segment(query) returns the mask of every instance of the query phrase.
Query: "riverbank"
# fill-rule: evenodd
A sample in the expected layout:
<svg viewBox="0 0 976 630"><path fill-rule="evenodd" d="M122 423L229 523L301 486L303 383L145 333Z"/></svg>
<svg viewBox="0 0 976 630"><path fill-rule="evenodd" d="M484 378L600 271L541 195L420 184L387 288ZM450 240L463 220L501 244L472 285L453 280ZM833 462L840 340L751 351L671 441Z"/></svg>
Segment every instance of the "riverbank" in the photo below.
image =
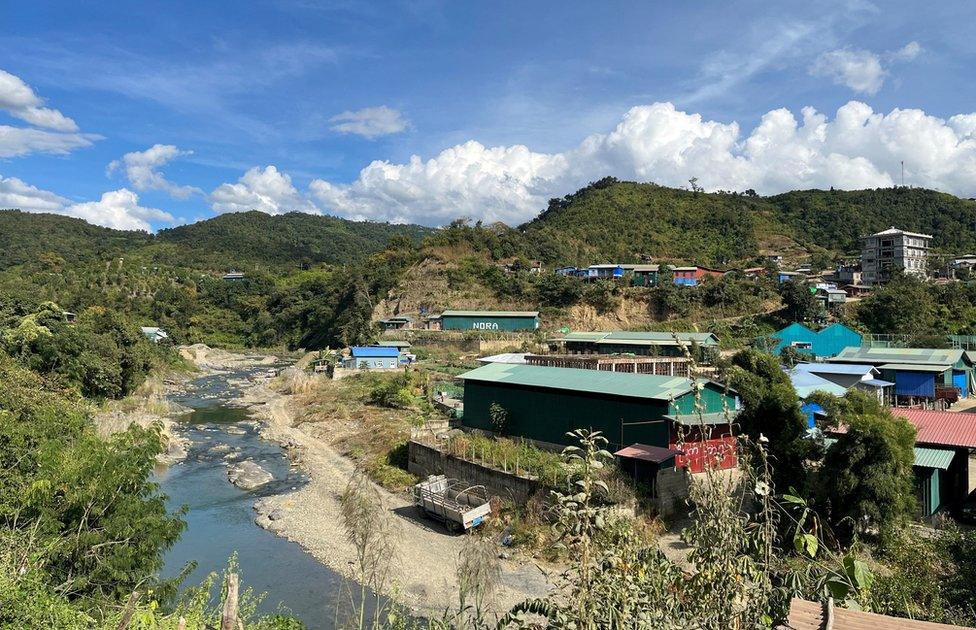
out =
<svg viewBox="0 0 976 630"><path fill-rule="evenodd" d="M310 478L305 486L293 492L263 498L256 505L258 524L279 535L298 543L320 561L348 576L355 559L355 548L347 539L342 524L340 497L355 469L355 464L314 433L312 428L297 421L300 410L299 395L279 391L272 382L264 381L246 387L237 402L248 409L263 425L262 435L282 445ZM398 600L420 615L440 616L445 609L457 607L457 563L465 537L448 534L440 524L420 517L408 496L376 487L394 523L397 553L391 564L392 577ZM500 612L527 598L544 596L550 588L544 573L533 563L502 559L501 577L493 608ZM319 434L330 429L317 421L314 431ZM335 432L341 432L340 419L335 419Z"/></svg>

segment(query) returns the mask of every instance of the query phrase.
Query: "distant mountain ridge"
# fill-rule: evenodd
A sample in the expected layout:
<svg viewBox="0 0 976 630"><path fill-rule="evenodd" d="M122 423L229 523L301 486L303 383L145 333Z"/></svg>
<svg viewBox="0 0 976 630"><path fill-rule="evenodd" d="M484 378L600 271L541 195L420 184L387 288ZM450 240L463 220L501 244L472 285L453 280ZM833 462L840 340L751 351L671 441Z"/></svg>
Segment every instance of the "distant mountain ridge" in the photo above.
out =
<svg viewBox="0 0 976 630"><path fill-rule="evenodd" d="M274 216L256 211L224 214L210 219L161 231L155 235L134 231L122 231L92 225L80 219L53 214L29 213L13 210L0 210L0 270L25 263L45 254L53 254L71 263L105 259L133 252L186 265L218 268L252 265L281 266L308 263L348 264L358 262L383 249L392 237L404 237L416 243L434 230L421 226L349 221L341 218L293 212Z"/></svg>
<svg viewBox="0 0 976 630"><path fill-rule="evenodd" d="M549 265L635 261L643 257L711 265L740 265L772 253L797 258L819 253L832 258L858 254L862 235L893 226L933 234L933 249L952 254L976 253L976 202L925 189L899 188L854 191L806 190L765 197L751 193L705 193L619 180L607 177L551 203L537 218L515 228L498 225L460 237L492 241L473 243L475 249L488 248L493 259L518 256L541 259ZM383 249L393 237L417 243L427 239L436 245L452 247L462 243L438 241L458 237L430 227L364 222L294 212L274 216L255 211L225 214L200 222L163 230L156 235L101 228L67 216L0 210L0 269L23 263L49 252L70 262L106 258L137 250L160 260L216 269L237 265L288 266L304 263L351 264Z"/></svg>

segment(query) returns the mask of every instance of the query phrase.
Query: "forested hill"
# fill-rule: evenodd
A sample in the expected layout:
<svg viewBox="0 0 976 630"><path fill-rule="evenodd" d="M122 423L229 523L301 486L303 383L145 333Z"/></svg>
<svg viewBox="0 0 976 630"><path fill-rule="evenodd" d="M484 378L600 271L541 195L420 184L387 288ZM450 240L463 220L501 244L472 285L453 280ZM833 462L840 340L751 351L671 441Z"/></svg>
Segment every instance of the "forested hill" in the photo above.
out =
<svg viewBox="0 0 976 630"><path fill-rule="evenodd" d="M780 254L793 261L816 253L829 260L858 252L861 235L893 226L933 234L933 248L947 254L976 253L976 202L925 189L897 188L858 191L810 190L765 197L751 193L707 193L622 181L608 177L551 203L538 217L516 229L498 225L483 229L440 231L420 226L350 221L334 217L295 213L273 216L255 211L222 215L205 221L160 231L157 235L112 230L90 225L78 219L55 215L0 211L0 270L52 253L71 263L110 258L126 252L160 263L217 270L237 266L285 267L306 263L351 264L382 250L394 236L417 244L427 237L429 244L488 250L495 259L517 256L541 259L550 265L640 260L642 256L657 260L683 261L724 266L758 261L763 255Z"/></svg>
<svg viewBox="0 0 976 630"><path fill-rule="evenodd" d="M15 210L0 210L0 270L35 260L44 255L53 254L70 263L100 261L126 254L180 266L219 269L256 264L271 267L321 263L338 264L356 263L383 249L393 237L403 237L416 244L434 230L420 226L350 221L334 217L295 213L273 216L255 211L222 215L211 219L162 231L155 235L137 231L122 231L91 225L80 219L51 214L27 213Z"/></svg>
<svg viewBox="0 0 976 630"><path fill-rule="evenodd" d="M92 225L80 219L60 215L27 213L15 210L1 210L0 215L0 270L34 260L45 254L54 254L68 262L75 263L95 259L104 260L150 243L153 237L143 232L115 230Z"/></svg>
<svg viewBox="0 0 976 630"><path fill-rule="evenodd" d="M294 212L275 216L256 211L225 214L211 219L160 231L156 237L159 241L177 244L192 250L222 254L232 260L279 265L293 264L297 262L338 264L355 262L381 250L395 236L405 237L416 243L433 230L422 226L350 221L334 217Z"/></svg>
<svg viewBox="0 0 976 630"><path fill-rule="evenodd" d="M893 226L934 235L933 248L956 254L976 252L976 202L925 189L899 188L853 191L820 190L798 191L765 198L751 193L702 193L606 178L561 199L554 199L540 216L519 228L526 238L531 252L551 263L584 263L633 260L640 255L719 264L747 261L759 255L794 250L842 255L856 253L860 246L860 236Z"/></svg>

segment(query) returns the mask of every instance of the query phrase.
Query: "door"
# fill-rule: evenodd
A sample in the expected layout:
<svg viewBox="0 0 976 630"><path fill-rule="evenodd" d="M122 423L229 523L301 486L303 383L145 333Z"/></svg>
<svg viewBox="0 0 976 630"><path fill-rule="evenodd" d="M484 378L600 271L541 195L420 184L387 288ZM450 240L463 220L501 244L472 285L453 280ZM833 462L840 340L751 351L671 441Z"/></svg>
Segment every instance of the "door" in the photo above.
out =
<svg viewBox="0 0 976 630"><path fill-rule="evenodd" d="M953 386L959 389L963 398L968 397L968 377L966 371L953 371Z"/></svg>

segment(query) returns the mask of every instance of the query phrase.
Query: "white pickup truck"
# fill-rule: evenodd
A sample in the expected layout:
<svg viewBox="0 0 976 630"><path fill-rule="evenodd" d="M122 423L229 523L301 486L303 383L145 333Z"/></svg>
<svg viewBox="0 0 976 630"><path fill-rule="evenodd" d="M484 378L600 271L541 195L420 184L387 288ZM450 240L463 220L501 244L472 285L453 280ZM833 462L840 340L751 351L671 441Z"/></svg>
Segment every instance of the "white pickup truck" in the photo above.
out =
<svg viewBox="0 0 976 630"><path fill-rule="evenodd" d="M450 479L442 475L432 475L425 481L413 486L414 503L430 516L442 521L449 530L455 532L463 531L481 524L491 511L490 503L484 486L478 485L469 486L455 479Z"/></svg>

